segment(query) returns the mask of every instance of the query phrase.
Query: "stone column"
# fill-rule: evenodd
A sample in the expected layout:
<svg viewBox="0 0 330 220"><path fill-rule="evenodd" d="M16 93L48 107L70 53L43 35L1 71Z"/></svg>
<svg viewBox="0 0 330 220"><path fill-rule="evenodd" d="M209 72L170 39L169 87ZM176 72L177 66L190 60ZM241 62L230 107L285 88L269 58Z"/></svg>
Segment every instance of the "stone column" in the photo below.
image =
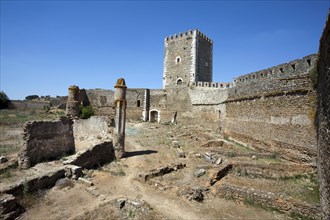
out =
<svg viewBox="0 0 330 220"><path fill-rule="evenodd" d="M144 96L143 111L143 121L146 122L149 120L149 115L150 99L150 91L149 89L145 89Z"/></svg>
<svg viewBox="0 0 330 220"><path fill-rule="evenodd" d="M113 144L116 158L119 159L125 156L125 133L126 111L126 91L127 87L126 86L125 81L123 78L119 78L121 79L118 79L115 86L113 87L115 88L114 95L114 103L116 107L116 112L114 120L115 120L115 126L113 138Z"/></svg>
<svg viewBox="0 0 330 220"><path fill-rule="evenodd" d="M79 87L74 85L71 85L68 89L68 96L66 110L66 116L73 117L79 117L79 97L78 99L79 93Z"/></svg>

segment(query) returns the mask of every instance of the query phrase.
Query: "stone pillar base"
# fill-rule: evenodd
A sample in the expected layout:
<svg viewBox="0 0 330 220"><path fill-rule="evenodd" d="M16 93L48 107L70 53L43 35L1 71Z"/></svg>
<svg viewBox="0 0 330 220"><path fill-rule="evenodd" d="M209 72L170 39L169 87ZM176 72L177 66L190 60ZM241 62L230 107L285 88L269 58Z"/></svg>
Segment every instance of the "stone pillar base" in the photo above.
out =
<svg viewBox="0 0 330 220"><path fill-rule="evenodd" d="M124 157L125 157L125 136L116 134L114 134L113 137L113 145L115 153L115 155L116 159L120 159Z"/></svg>

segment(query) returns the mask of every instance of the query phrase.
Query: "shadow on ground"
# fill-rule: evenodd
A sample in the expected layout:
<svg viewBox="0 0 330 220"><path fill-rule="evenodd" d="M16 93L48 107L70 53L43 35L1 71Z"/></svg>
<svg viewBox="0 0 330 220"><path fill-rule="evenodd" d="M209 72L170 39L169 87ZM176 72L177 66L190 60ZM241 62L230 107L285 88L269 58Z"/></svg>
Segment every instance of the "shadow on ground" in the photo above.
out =
<svg viewBox="0 0 330 220"><path fill-rule="evenodd" d="M136 156L145 155L151 154L158 153L158 151L152 150L141 150L143 151L138 151L126 152L126 156L124 157L132 157Z"/></svg>

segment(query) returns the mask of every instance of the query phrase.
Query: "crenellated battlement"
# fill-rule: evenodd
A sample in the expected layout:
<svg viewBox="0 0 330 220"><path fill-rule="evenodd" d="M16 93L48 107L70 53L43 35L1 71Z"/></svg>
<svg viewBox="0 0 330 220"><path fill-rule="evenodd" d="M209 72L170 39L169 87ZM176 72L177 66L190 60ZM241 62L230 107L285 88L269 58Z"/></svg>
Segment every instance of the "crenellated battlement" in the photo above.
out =
<svg viewBox="0 0 330 220"><path fill-rule="evenodd" d="M261 80L267 79L282 78L292 77L294 76L308 74L309 72L315 65L317 57L317 54L313 54L287 63L282 64L266 69L254 72L244 75L240 76L235 79L234 80L234 85L236 84L237 85L252 82L257 82Z"/></svg>
<svg viewBox="0 0 330 220"><path fill-rule="evenodd" d="M219 82L192 82L188 85L191 87L199 87L212 88L227 89L232 87L233 85L233 83L231 83L225 82L227 83Z"/></svg>
<svg viewBox="0 0 330 220"><path fill-rule="evenodd" d="M197 29L193 29L195 30L189 30L185 32L172 35L165 37L164 41L166 42L168 41L175 40L179 38L186 37L191 37L195 34L201 38L205 40L211 44L213 44L213 41L209 38L203 33Z"/></svg>

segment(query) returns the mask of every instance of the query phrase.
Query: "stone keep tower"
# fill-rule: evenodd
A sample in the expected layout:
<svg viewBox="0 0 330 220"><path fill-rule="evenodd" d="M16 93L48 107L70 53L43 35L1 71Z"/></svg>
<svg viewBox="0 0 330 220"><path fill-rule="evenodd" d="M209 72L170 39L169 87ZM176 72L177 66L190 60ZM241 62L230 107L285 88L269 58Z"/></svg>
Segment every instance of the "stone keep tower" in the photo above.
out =
<svg viewBox="0 0 330 220"><path fill-rule="evenodd" d="M201 32L196 29L184 33L176 34L173 36L166 37L164 41L165 47L164 63L163 80L163 89L179 85L190 85L188 84L200 81L205 82L212 82L212 70L213 44L212 40L205 35Z"/></svg>

